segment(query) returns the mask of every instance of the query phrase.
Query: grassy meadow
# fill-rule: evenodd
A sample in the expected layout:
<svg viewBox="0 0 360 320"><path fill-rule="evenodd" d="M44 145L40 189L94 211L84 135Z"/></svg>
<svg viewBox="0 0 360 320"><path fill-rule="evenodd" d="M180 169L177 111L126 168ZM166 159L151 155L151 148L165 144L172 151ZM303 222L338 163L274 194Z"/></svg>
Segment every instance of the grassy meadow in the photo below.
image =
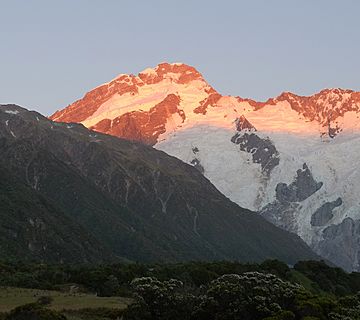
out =
<svg viewBox="0 0 360 320"><path fill-rule="evenodd" d="M69 310L92 309L104 308L115 309L125 309L127 305L131 302L131 299L119 297L99 297L93 294L75 293L63 293L58 291L54 291L34 289L30 289L7 287L0 287L0 312L7 312L21 305L36 302L41 296L49 296L53 298L53 302L48 307L56 311Z"/></svg>

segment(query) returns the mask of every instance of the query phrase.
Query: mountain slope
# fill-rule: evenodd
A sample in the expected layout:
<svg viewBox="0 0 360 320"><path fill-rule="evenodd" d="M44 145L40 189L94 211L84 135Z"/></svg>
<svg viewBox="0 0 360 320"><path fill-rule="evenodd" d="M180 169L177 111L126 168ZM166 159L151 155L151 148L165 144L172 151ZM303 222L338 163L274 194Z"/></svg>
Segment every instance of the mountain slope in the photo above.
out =
<svg viewBox="0 0 360 320"><path fill-rule="evenodd" d="M274 226L261 217L236 205L221 194L205 177L192 167L173 157L144 145L93 132L78 124L55 123L34 112L29 112L17 106L8 105L0 107L0 131L2 162L7 164L7 169L20 177L31 187L61 208L69 217L77 222L117 255L131 260L148 261L163 261L233 259L245 261L258 261L267 258L277 258L292 264L300 259L318 258L305 244L296 236Z"/></svg>
<svg viewBox="0 0 360 320"><path fill-rule="evenodd" d="M70 262L85 263L107 261L115 261L115 257L102 247L96 239L92 237L81 227L69 219L59 210L42 196L25 184L21 183L14 175L9 174L8 170L0 166L0 241L0 259L7 259L38 260L52 262Z"/></svg>
<svg viewBox="0 0 360 320"><path fill-rule="evenodd" d="M356 166L360 159L360 93L342 89L327 89L308 97L287 92L263 102L237 97L223 96L208 84L198 71L188 65L163 63L152 69L147 69L137 75L121 75L110 82L92 90L81 99L62 110L55 113L51 118L56 121L75 121L95 130L128 139L147 143L196 167L225 195L243 207L259 212L268 220L285 229L297 233L316 251L347 270L360 270L360 231L355 227L360 221L360 205L358 201L360 173ZM345 223L349 218L352 223Z"/></svg>

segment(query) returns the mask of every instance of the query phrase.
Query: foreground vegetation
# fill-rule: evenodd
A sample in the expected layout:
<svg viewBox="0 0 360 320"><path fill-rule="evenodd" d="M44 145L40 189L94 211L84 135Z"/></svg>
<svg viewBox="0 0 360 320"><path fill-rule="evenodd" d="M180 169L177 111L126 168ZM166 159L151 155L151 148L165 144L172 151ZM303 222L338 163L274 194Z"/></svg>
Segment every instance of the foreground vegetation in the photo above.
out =
<svg viewBox="0 0 360 320"><path fill-rule="evenodd" d="M128 298L114 297L99 297L93 294L78 293L54 291L34 289L29 289L9 287L0 287L0 312L7 312L21 305L35 303L45 297L50 299L49 307L53 310L57 311L68 310L77 310L91 308L102 308L121 309L125 309L132 300Z"/></svg>
<svg viewBox="0 0 360 320"><path fill-rule="evenodd" d="M3 319L9 320L28 319L62 319L76 320L83 319L116 319L122 317L129 320L146 319L190 320L195 319L214 320L251 319L281 320L293 319L314 320L318 319L343 320L360 319L360 273L347 273L340 269L329 267L325 263L312 261L300 262L291 268L278 261L270 260L260 264L243 264L232 262L161 264L148 265L142 264L121 264L94 266L77 266L12 263L0 263L0 306Z"/></svg>

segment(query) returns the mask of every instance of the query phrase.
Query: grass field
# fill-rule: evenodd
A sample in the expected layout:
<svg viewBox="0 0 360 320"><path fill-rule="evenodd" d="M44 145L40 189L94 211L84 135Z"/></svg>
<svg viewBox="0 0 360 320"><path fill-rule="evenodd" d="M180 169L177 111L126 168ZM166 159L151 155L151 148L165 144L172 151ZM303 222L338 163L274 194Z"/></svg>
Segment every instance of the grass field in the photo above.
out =
<svg viewBox="0 0 360 320"><path fill-rule="evenodd" d="M0 287L0 312L7 312L18 306L37 301L38 298L42 296L50 296L54 299L49 308L59 311L64 310L77 310L89 308L102 308L125 309L127 305L131 303L131 299L119 297L100 297L90 294L83 294L79 293L75 294L64 293L56 291L52 291L33 289L29 289L6 287Z"/></svg>

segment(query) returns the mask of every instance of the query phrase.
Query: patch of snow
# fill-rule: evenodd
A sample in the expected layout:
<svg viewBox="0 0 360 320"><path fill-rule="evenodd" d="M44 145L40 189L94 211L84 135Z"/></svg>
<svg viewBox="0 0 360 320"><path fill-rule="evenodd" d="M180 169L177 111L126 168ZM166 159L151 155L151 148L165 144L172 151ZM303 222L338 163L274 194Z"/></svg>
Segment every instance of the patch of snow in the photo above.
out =
<svg viewBox="0 0 360 320"><path fill-rule="evenodd" d="M17 114L20 112L16 110L5 110L5 113L12 114L16 115Z"/></svg>
<svg viewBox="0 0 360 320"><path fill-rule="evenodd" d="M157 72L152 68L148 68L146 69L141 72L140 73L140 74L144 74L152 76L156 76L157 74Z"/></svg>

